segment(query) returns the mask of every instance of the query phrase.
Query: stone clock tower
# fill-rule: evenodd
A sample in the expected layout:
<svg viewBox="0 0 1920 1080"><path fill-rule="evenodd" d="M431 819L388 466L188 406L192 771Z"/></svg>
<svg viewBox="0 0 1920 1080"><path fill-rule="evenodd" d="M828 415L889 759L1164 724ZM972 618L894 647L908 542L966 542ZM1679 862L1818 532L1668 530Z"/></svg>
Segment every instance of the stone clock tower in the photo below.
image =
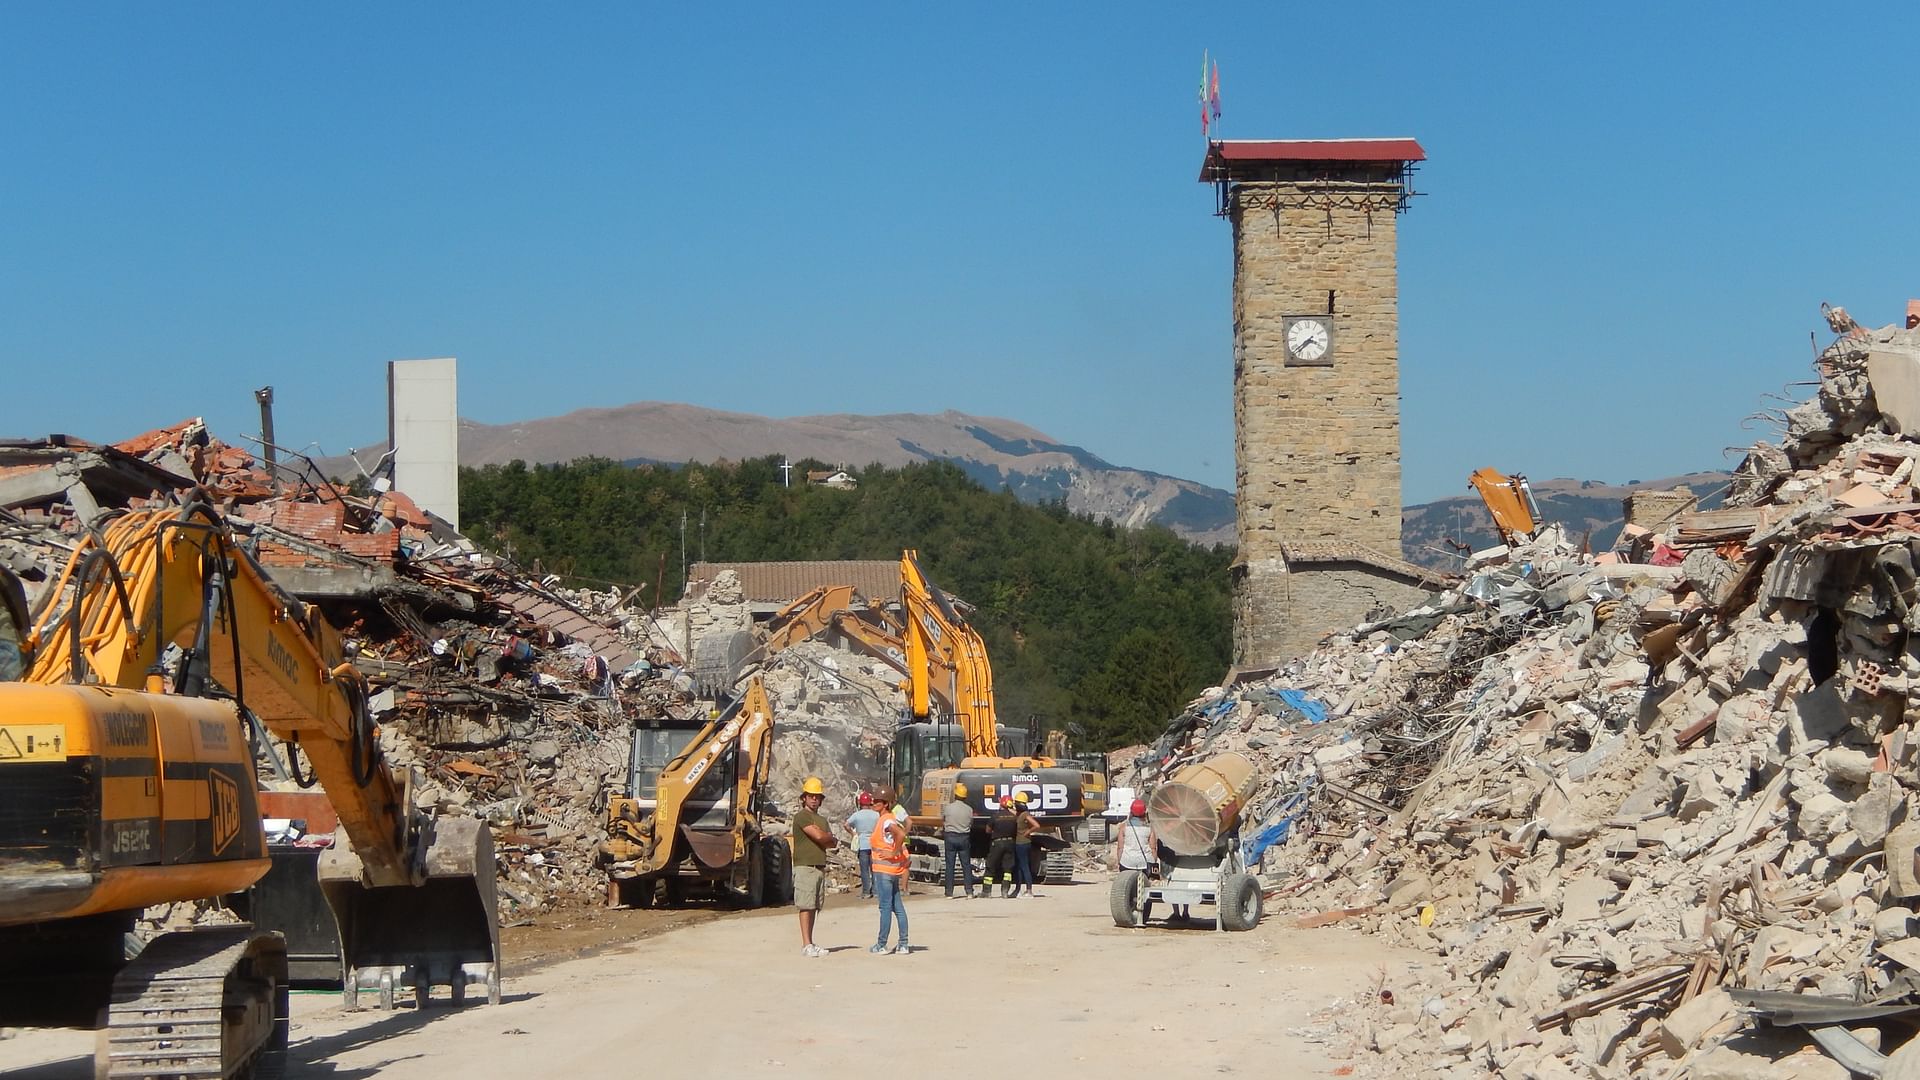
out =
<svg viewBox="0 0 1920 1080"><path fill-rule="evenodd" d="M1433 576L1401 559L1401 488L1398 381L1396 224L1411 197L1410 168L1426 156L1415 139L1213 142L1200 177L1217 188L1217 212L1233 225L1233 295L1238 559L1235 565L1235 657L1240 670L1268 668L1310 649L1324 634L1418 602L1434 584Z"/></svg>

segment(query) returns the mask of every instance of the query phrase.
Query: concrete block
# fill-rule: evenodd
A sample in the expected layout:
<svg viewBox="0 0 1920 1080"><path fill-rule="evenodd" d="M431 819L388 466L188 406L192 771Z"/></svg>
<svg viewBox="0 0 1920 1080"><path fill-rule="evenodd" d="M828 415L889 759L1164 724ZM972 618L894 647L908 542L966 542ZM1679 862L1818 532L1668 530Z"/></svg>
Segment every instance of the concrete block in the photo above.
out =
<svg viewBox="0 0 1920 1080"><path fill-rule="evenodd" d="M1733 1030L1736 1025L1735 1005L1724 988L1715 987L1705 991L1674 1009L1658 1026L1657 1036L1663 1049L1671 1056L1676 1058L1701 1045L1711 1036Z"/></svg>
<svg viewBox="0 0 1920 1080"><path fill-rule="evenodd" d="M1869 351L1867 367L1868 377L1879 409L1894 430L1903 433L1920 432L1920 349L1901 345L1877 344Z"/></svg>

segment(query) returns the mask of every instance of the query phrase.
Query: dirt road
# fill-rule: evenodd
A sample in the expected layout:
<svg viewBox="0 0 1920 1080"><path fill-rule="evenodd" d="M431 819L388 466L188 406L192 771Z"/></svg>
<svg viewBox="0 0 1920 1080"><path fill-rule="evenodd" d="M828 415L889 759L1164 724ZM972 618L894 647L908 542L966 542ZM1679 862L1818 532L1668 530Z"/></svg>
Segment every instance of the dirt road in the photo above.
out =
<svg viewBox="0 0 1920 1080"><path fill-rule="evenodd" d="M1271 921L1249 934L1224 934L1203 928L1123 930L1111 925L1104 880L1050 889L1039 899L948 900L919 886L908 902L916 952L907 956L869 955L878 920L870 905L843 903L823 914L817 941L833 951L822 959L803 958L791 909L707 919L591 955L510 973L502 1006L344 1013L335 994L295 995L290 1077L437 1080L446 1077L622 1077L661 1072L749 1077L844 1076L888 1063L933 1077L1019 1068L1085 1075L1225 1073L1327 1075L1342 1063L1337 1046L1320 1044L1315 1013L1372 985L1381 966L1412 958L1340 930L1295 931ZM32 1031L0 1043L0 1070L25 1080L90 1077L91 1033Z"/></svg>

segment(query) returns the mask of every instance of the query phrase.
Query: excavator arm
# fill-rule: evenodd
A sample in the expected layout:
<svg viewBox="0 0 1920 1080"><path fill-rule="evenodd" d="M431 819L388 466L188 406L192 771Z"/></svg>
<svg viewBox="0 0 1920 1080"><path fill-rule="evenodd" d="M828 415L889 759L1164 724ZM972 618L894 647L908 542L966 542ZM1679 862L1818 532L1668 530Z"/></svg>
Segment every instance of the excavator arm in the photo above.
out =
<svg viewBox="0 0 1920 1080"><path fill-rule="evenodd" d="M1470 475L1469 483L1478 493L1487 507L1503 543L1513 545L1532 540L1539 525L1537 512L1526 477L1518 474L1507 476L1490 467L1479 469Z"/></svg>
<svg viewBox="0 0 1920 1080"><path fill-rule="evenodd" d="M916 720L928 720L935 696L948 704L964 738L965 753L969 759L998 759L998 736L991 668L983 639L961 616L950 599L924 575L914 550L906 550L901 559L902 605L905 610L910 712Z"/></svg>
<svg viewBox="0 0 1920 1080"><path fill-rule="evenodd" d="M335 810L372 887L419 884L425 874L418 825L396 773L384 764L366 707L367 689L334 628L316 612L276 587L236 541L224 521L203 505L193 505L176 515L147 510L110 521L102 535L69 562L58 586L74 585L77 609L50 608L34 631L43 644L27 681L47 684L80 681L133 689L160 689L162 655L170 644L185 650L171 689L197 697L217 683L304 757Z"/></svg>
<svg viewBox="0 0 1920 1080"><path fill-rule="evenodd" d="M457 1002L469 983L484 984L490 1001L499 1001L496 883L491 834L478 818L428 818L412 807L410 771L396 771L384 761L367 706L367 688L339 634L319 613L273 585L217 511L198 501L174 509L137 511L113 518L87 536L64 569L28 639L34 654L18 709L61 721L71 754L89 746L102 755L101 836L77 860L100 868L87 891L73 913L213 896L244 887L266 869L247 727L255 720L284 740L292 773L322 787L340 821L341 834L319 860L319 882L339 931L346 1005L354 1008L358 990L377 988L389 1007L396 987L411 986L422 1003L433 985L450 985ZM125 854L130 838L148 839L145 813L170 837L213 836L208 847L164 845ZM113 778L142 772L153 777L144 794Z"/></svg>
<svg viewBox="0 0 1920 1080"><path fill-rule="evenodd" d="M825 631L832 625L836 616L851 609L856 593L850 585L831 585L816 587L777 612L768 622L768 636L757 651L764 655L772 655Z"/></svg>

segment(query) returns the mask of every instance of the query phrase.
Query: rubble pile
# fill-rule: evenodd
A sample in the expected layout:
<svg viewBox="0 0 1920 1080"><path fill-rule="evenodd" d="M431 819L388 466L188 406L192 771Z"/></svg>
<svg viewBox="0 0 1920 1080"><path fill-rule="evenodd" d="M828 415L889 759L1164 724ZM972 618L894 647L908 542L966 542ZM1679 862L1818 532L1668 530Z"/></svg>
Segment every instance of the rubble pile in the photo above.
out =
<svg viewBox="0 0 1920 1080"><path fill-rule="evenodd" d="M1118 781L1151 784L1188 760L1229 749L1253 758L1262 778L1242 817L1242 855L1260 870L1271 904L1300 926L1350 925L1437 957L1370 987L1332 1019L1351 1036L1356 1074L1539 1077L1848 1075L1794 1023L1827 1025L1821 1039L1865 1060L1908 1039L1920 1010L1920 774L1920 711L1907 690L1920 675L1920 506L1914 482L1920 426L1920 331L1862 331L1835 308L1836 342L1818 358L1819 394L1784 415L1781 441L1752 448L1720 509L1688 512L1656 529L1630 527L1616 551L1585 556L1552 528L1529 544L1477 556L1461 583L1423 608L1354 630L1263 680L1207 693Z"/></svg>
<svg viewBox="0 0 1920 1080"><path fill-rule="evenodd" d="M767 659L751 652L751 617L730 570L699 598L654 614L632 604L637 590L566 589L487 552L394 490L357 495L306 465L269 471L246 450L223 444L197 419L114 444L99 445L64 436L0 443L0 561L21 576L36 612L62 601L48 595L76 544L105 514L197 498L212 501L279 585L320 607L357 649L354 659L374 691L369 703L389 763L417 770L416 803L439 814L484 816L495 834L503 922L512 922L565 903L600 903L606 880L596 861L607 791L624 786L635 723L699 726L710 709L683 654L689 643L719 648L728 684L759 660L778 714L771 791L775 807L792 807L805 775L822 775L830 791L826 813L845 816L857 791L885 783L885 750L898 710L897 677L881 663L812 642ZM264 787L293 788L283 745L261 761ZM189 915L178 905L154 920L178 924ZM220 917L195 904L192 918Z"/></svg>

